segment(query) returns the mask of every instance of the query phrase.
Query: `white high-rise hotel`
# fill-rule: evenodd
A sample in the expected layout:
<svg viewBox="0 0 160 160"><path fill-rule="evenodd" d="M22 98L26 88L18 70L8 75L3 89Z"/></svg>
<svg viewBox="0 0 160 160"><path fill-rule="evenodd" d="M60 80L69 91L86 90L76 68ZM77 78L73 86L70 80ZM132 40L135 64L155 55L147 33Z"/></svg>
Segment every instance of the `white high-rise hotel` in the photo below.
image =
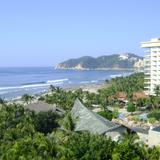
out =
<svg viewBox="0 0 160 160"><path fill-rule="evenodd" d="M150 41L146 42L142 42L141 45L142 48L146 48L145 63L145 84L146 94L154 95L154 88L158 85L160 85L160 39L158 38L154 38L156 39L151 39Z"/></svg>

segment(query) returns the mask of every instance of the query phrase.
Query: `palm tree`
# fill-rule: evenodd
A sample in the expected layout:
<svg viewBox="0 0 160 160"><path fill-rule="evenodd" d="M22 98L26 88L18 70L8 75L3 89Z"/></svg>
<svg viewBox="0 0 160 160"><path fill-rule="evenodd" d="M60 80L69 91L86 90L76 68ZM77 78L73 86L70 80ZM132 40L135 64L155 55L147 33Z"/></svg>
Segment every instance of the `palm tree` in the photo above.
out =
<svg viewBox="0 0 160 160"><path fill-rule="evenodd" d="M151 95L150 98L150 103L153 109L157 108L158 106L158 101L157 97Z"/></svg>
<svg viewBox="0 0 160 160"><path fill-rule="evenodd" d="M133 100L133 93L131 89L129 89L127 94L127 98L130 99L128 100L132 102Z"/></svg>
<svg viewBox="0 0 160 160"><path fill-rule="evenodd" d="M58 142L61 144L65 143L68 139L70 135L71 135L75 132L73 132L75 128L75 124L73 120L70 112L68 113L67 113L65 117L61 120L60 119L59 123L61 127L57 129L55 129L54 135Z"/></svg>
<svg viewBox="0 0 160 160"><path fill-rule="evenodd" d="M156 95L156 96L160 96L160 85L156 85L158 86L155 86L154 91Z"/></svg>
<svg viewBox="0 0 160 160"><path fill-rule="evenodd" d="M136 144L139 139L138 135L137 134L133 134L125 133L123 138L122 141L123 142L128 142L126 143L133 145L131 144Z"/></svg>
<svg viewBox="0 0 160 160"><path fill-rule="evenodd" d="M57 93L59 93L63 92L63 89L61 87L57 87L55 88Z"/></svg>
<svg viewBox="0 0 160 160"><path fill-rule="evenodd" d="M34 97L30 95L26 94L25 93L22 97L22 99L25 103L29 104L29 101L31 104L31 100L32 101Z"/></svg>
<svg viewBox="0 0 160 160"><path fill-rule="evenodd" d="M65 131L70 132L74 131L75 127L75 125L74 121L70 112L68 112L61 123L62 127Z"/></svg>
<svg viewBox="0 0 160 160"><path fill-rule="evenodd" d="M50 88L51 92L54 92L56 89L57 88L52 85L50 85L49 90Z"/></svg>
<svg viewBox="0 0 160 160"><path fill-rule="evenodd" d="M2 98L0 98L0 104L3 105L6 103L4 99Z"/></svg>

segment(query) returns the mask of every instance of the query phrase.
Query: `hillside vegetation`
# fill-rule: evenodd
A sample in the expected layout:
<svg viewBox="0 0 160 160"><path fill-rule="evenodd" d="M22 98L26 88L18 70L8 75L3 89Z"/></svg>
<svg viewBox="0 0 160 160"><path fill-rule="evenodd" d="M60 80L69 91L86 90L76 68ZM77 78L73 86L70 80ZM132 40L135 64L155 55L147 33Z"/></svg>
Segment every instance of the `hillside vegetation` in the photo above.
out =
<svg viewBox="0 0 160 160"><path fill-rule="evenodd" d="M81 57L76 59L70 59L61 63L59 63L56 67L56 68L61 69L132 69L138 67L142 67L142 64L139 62L142 61L142 57L136 56L138 55L127 53L129 54L120 55L118 54L101 56L96 58L88 56Z"/></svg>
<svg viewBox="0 0 160 160"><path fill-rule="evenodd" d="M33 159L38 160L96 160L132 160L158 160L160 155L160 148L157 147L149 148L145 145L137 142L137 136L131 135L125 135L123 139L119 142L115 142L108 138L102 135L93 135L87 132L74 132L71 127L69 127L71 123L71 119L65 119L65 125L63 130L57 125L57 121L64 117L60 117L54 113L50 112L42 112L36 114L35 112L24 109L24 107L20 105L9 105L3 104L0 108L0 159L3 160L29 160Z"/></svg>

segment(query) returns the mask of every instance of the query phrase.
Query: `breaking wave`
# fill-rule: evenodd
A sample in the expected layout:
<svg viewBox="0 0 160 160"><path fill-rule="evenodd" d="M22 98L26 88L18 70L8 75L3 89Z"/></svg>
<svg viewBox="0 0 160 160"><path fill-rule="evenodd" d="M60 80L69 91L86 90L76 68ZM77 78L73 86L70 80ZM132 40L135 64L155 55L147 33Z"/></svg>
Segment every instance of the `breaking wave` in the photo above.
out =
<svg viewBox="0 0 160 160"><path fill-rule="evenodd" d="M62 84L70 79L59 79L57 80L49 80L45 82L44 81L40 82L34 82L22 84L21 86L14 86L4 87L0 87L0 91L8 90L23 89L31 88L46 87L52 85L58 85Z"/></svg>

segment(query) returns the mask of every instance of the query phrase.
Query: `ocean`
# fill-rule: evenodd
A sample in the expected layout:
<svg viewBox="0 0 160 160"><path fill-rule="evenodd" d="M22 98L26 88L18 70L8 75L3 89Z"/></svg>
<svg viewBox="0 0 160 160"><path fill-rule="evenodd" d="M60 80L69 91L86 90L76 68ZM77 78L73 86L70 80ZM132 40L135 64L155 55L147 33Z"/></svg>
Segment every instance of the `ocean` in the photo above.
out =
<svg viewBox="0 0 160 160"><path fill-rule="evenodd" d="M39 94L47 91L50 85L64 87L69 87L81 85L94 84L99 84L103 83L106 79L110 79L119 76L125 76L131 74L131 71L109 70L102 70L104 71L96 70L82 70L84 71L76 70L58 70L51 67L21 67L17 68L0 68L0 97L8 100L16 98L21 96L26 93L29 94Z"/></svg>

